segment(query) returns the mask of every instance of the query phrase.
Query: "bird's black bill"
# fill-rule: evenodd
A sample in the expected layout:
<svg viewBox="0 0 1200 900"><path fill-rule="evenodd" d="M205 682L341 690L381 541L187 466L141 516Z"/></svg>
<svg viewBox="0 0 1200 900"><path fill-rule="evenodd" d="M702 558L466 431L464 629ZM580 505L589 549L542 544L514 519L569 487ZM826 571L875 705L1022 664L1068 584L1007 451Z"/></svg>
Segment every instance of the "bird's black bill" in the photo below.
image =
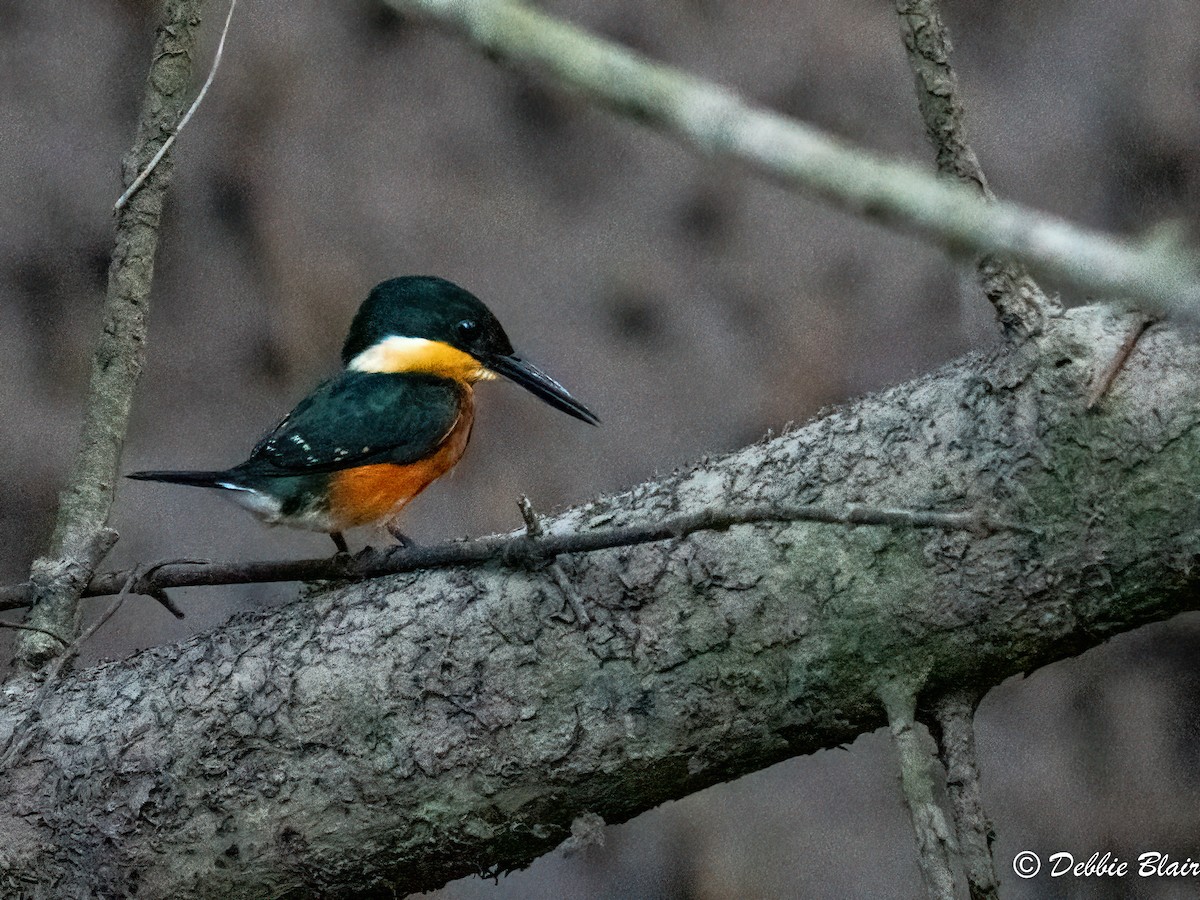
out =
<svg viewBox="0 0 1200 900"><path fill-rule="evenodd" d="M494 357L484 362L488 369L506 377L525 388L550 405L574 417L592 425L599 425L599 418L577 400L559 383L531 363L514 355Z"/></svg>

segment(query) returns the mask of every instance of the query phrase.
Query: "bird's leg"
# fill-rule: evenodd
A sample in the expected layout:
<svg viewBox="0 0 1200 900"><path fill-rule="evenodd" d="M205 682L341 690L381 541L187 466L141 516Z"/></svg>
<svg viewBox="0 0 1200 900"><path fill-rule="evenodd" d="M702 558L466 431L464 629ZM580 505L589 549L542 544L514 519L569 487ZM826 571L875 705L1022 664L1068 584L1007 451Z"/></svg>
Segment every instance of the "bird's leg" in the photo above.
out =
<svg viewBox="0 0 1200 900"><path fill-rule="evenodd" d="M387 530L397 542L400 548L405 549L417 546L416 542L402 532L396 520L389 520L385 526Z"/></svg>
<svg viewBox="0 0 1200 900"><path fill-rule="evenodd" d="M349 550L348 545L341 531L336 531L334 532L330 532L330 537L333 541L337 549L337 554L348 554Z"/></svg>

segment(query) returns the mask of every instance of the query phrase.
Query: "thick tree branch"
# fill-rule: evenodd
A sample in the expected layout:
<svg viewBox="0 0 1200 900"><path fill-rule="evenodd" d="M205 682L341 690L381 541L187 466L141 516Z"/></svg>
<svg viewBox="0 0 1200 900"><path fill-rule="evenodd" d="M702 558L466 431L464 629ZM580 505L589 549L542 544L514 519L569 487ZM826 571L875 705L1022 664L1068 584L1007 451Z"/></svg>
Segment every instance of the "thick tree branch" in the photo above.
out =
<svg viewBox="0 0 1200 900"><path fill-rule="evenodd" d="M925 508L981 509L1037 528L1002 531L845 528L807 522L765 522L570 557L571 580L593 619L586 631L562 615L563 595L544 569L489 564L399 575L310 593L283 607L236 618L212 633L61 678L41 703L32 677L7 683L0 708L0 745L29 728L27 746L0 775L0 889L41 883L41 896L207 897L381 897L431 888L464 873L520 867L565 839L581 815L619 822L667 800L794 755L840 744L887 723L877 686L902 683L925 710L948 692L985 689L1019 672L1080 652L1122 631L1199 606L1200 525L1194 500L1200 469L1200 349L1193 336L1165 324L1144 334L1137 357L1095 411L1082 408L1090 379L1126 335L1122 316L1091 307L1054 319L1043 338L970 358L764 443L543 521L547 536L633 525L716 506L884 504L898 497Z"/></svg>
<svg viewBox="0 0 1200 900"><path fill-rule="evenodd" d="M99 338L94 355L83 428L68 485L60 496L55 528L46 556L33 562L31 580L39 590L27 624L71 640L79 633L79 595L116 536L106 529L134 390L144 365L147 315L160 218L171 172L169 155L149 175L142 186L117 213L116 235ZM191 82L193 53L202 0L167 0L157 35L134 145L123 161L125 182L129 184L177 126ZM17 658L26 667L37 667L62 649L62 643L32 629L18 643Z"/></svg>
<svg viewBox="0 0 1200 900"><path fill-rule="evenodd" d="M1162 238L1157 243L1131 244L1010 202L985 203L968 187L929 174L921 167L881 158L792 119L751 107L724 88L661 64L541 13L515 0L385 0L394 10L428 19L455 31L495 59L544 71L552 80L637 121L650 124L704 155L737 159L769 177L853 213L917 235L955 255L998 254L1019 259L1036 272L1102 298L1133 298L1145 309L1195 318L1200 315L1200 257Z"/></svg>
<svg viewBox="0 0 1200 900"><path fill-rule="evenodd" d="M939 14L935 0L895 0L907 54L914 75L918 104L928 135L936 150L936 161L939 172L974 187L985 200L996 201L976 155L967 140L957 77L950 63L951 48L947 30ZM985 292L1007 334L1022 339L1042 332L1046 317L1060 314L1061 306L1047 297L1019 263L990 253L980 259L977 265Z"/></svg>

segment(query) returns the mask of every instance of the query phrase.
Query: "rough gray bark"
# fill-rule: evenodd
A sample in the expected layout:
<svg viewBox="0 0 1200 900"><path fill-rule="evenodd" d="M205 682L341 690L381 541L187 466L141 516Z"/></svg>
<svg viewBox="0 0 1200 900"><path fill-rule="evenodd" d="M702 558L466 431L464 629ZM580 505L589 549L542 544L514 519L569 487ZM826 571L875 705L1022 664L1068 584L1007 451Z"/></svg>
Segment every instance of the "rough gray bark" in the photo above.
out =
<svg viewBox="0 0 1200 900"><path fill-rule="evenodd" d="M973 507L1024 527L980 533L811 524L756 525L560 560L594 620L587 631L574 627L561 590L545 572L496 567L419 573L320 590L279 609L239 617L210 634L66 677L34 711L32 676L5 684L0 741L36 729L23 753L0 776L0 887L7 896L94 897L371 897L431 888L461 874L519 867L564 840L581 814L622 821L658 803L798 754L849 741L887 722L879 690L911 690L927 708L945 690L987 686L1135 627L1197 606L1195 563L1200 547L1195 495L1200 456L1200 350L1193 336L1159 324L1148 331L1101 404L1085 411L1089 382L1125 335L1124 319L1090 307L1055 320L1043 337L965 360L768 441L545 521L547 532L592 527L729 502L860 502L951 509Z"/></svg>

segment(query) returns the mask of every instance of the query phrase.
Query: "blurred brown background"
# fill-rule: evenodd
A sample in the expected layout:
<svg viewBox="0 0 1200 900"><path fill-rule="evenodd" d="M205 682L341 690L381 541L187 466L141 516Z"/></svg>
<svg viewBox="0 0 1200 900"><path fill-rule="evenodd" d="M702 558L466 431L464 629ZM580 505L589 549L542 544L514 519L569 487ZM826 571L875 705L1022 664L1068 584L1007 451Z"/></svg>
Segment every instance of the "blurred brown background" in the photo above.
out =
<svg viewBox="0 0 1200 900"><path fill-rule="evenodd" d="M554 90L538 77L498 68L455 39L396 17L374 2L241 0L216 85L176 149L176 175L157 267L149 360L127 444L126 468L216 467L240 460L258 436L333 367L348 318L374 282L399 273L438 273L469 287L493 307L518 345L602 415L604 427L590 430L507 384L484 385L474 444L457 471L410 507L407 529L419 541L518 527L517 495L546 510L624 488L703 454L729 450L829 405L926 370L996 338L987 304L939 253L766 184L731 165L701 161L670 141ZM119 158L130 142L156 11L135 0L0 0L0 444L7 488L0 495L0 578L19 581L47 538L59 487L72 455L110 247ZM1200 6L1192 0L1013 2L945 2L976 148L997 192L1090 225L1133 235L1167 219L1195 229L1200 188ZM1197 879L1017 880L1009 867L1017 850L1200 855L1199 617L1189 616L1138 632L992 692L978 717L985 791L997 829L997 861L1008 897L1197 896ZM921 886L888 741L878 734L704 792L605 831L606 843L499 880L457 882L440 898L912 896ZM930 162L891 5L881 0L661 0L546 3L551 11L876 150ZM166 486L123 483L115 516L117 565L168 557L259 558L324 554L332 548L324 536L267 530L215 496ZM117 655L213 627L233 612L290 597L293 587L177 591L189 618L178 624L152 603L130 602L97 639L92 654ZM224 6L212 6L200 69L207 69Z"/></svg>

